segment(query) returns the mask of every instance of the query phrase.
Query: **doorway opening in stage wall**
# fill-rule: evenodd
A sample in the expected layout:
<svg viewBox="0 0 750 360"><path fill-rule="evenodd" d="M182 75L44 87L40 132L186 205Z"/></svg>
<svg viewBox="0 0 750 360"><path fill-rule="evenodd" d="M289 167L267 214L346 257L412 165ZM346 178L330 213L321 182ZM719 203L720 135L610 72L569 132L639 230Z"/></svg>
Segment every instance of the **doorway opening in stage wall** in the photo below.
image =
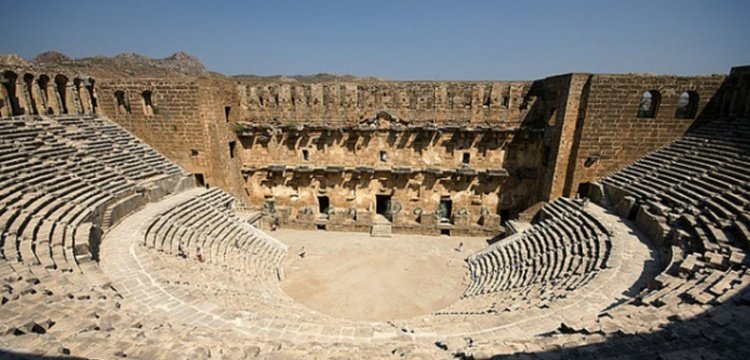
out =
<svg viewBox="0 0 750 360"><path fill-rule="evenodd" d="M318 196L319 212L322 215L327 216L328 214L330 205L328 196Z"/></svg>
<svg viewBox="0 0 750 360"><path fill-rule="evenodd" d="M390 195L376 195L376 213L384 216L387 220L392 222L392 201Z"/></svg>
<svg viewBox="0 0 750 360"><path fill-rule="evenodd" d="M443 197L440 201L438 209L438 217L441 222L446 223L450 223L452 214L452 200L448 197Z"/></svg>

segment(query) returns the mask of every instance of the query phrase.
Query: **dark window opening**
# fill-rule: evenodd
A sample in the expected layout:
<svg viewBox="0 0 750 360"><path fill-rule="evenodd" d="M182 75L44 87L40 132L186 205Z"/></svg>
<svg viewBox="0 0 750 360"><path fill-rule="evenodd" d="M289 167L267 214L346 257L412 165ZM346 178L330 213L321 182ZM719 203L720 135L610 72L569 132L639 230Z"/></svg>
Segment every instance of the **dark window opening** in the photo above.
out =
<svg viewBox="0 0 750 360"><path fill-rule="evenodd" d="M236 141L232 141L228 143L229 147L229 151L230 159L234 159L235 155L235 153Z"/></svg>
<svg viewBox="0 0 750 360"><path fill-rule="evenodd" d="M510 96L506 95L502 97L502 106L506 108L509 108L510 98Z"/></svg>
<svg viewBox="0 0 750 360"><path fill-rule="evenodd" d="M326 229L326 225L324 224L316 224L316 228L317 230L321 230L325 231Z"/></svg>
<svg viewBox="0 0 750 360"><path fill-rule="evenodd" d="M441 229L440 231L441 235L448 236L450 236L450 229Z"/></svg>
<svg viewBox="0 0 750 360"><path fill-rule="evenodd" d="M379 154L379 158L381 162L387 162L387 152L385 151L380 151Z"/></svg>
<svg viewBox="0 0 750 360"><path fill-rule="evenodd" d="M143 106L143 110L145 115L153 115L154 113L152 98L152 93L150 90L146 90L142 92Z"/></svg>
<svg viewBox="0 0 750 360"><path fill-rule="evenodd" d="M264 100L262 96L258 96L259 105L262 106L264 106Z"/></svg>
<svg viewBox="0 0 750 360"><path fill-rule="evenodd" d="M208 187L205 181L204 175L199 173L195 173L197 174L194 174L195 182L196 185L200 187L204 187L208 188Z"/></svg>
<svg viewBox="0 0 750 360"><path fill-rule="evenodd" d="M462 163L465 164L469 164L470 162L470 153L466 152L462 154Z"/></svg>
<svg viewBox="0 0 750 360"><path fill-rule="evenodd" d="M121 90L115 91L115 95L117 108L117 113L120 114L131 114L131 109L126 97L125 92Z"/></svg>
<svg viewBox="0 0 750 360"><path fill-rule="evenodd" d="M197 149L192 149L190 150L191 156L198 156L199 154L199 150Z"/></svg>
<svg viewBox="0 0 750 360"><path fill-rule="evenodd" d="M642 98L639 105L638 114L638 118L656 118L661 99L660 91L654 90L650 90L643 93Z"/></svg>
<svg viewBox="0 0 750 360"><path fill-rule="evenodd" d="M699 96L697 92L693 91L684 91L680 96L677 105L676 113L675 114L675 118L680 119L691 119L695 117L697 112Z"/></svg>
<svg viewBox="0 0 750 360"><path fill-rule="evenodd" d="M383 216L390 221L392 221L392 200L390 195L376 195L376 213Z"/></svg>
<svg viewBox="0 0 750 360"><path fill-rule="evenodd" d="M28 94L30 102L30 107L29 111L34 115L38 114L37 108L36 101L33 94L33 84L34 76L31 74L24 74L24 82L27 94Z"/></svg>
<svg viewBox="0 0 750 360"><path fill-rule="evenodd" d="M304 161L309 161L309 150L305 149L303 149L302 152L302 156Z"/></svg>
<svg viewBox="0 0 750 360"><path fill-rule="evenodd" d="M329 198L326 196L318 196L319 212L321 214L328 214L328 213L330 206Z"/></svg>
<svg viewBox="0 0 750 360"><path fill-rule="evenodd" d="M97 113L98 104L98 100L96 96L95 97L94 86L95 82L93 78L89 78L85 85L86 90L88 93L92 108L92 113Z"/></svg>
<svg viewBox="0 0 750 360"><path fill-rule="evenodd" d="M55 78L56 87L60 108L60 112L63 114L68 114L67 99L67 84L68 80L66 76L61 75L57 75Z"/></svg>
<svg viewBox="0 0 750 360"><path fill-rule="evenodd" d="M23 111L20 106L18 98L16 92L16 84L18 77L14 72L10 71L5 71L2 75L2 84L5 89L7 94L11 112L12 116L23 115Z"/></svg>
<svg viewBox="0 0 750 360"><path fill-rule="evenodd" d="M231 111L231 107L229 106L225 106L224 109L225 117L225 121L228 122L229 122L230 113Z"/></svg>

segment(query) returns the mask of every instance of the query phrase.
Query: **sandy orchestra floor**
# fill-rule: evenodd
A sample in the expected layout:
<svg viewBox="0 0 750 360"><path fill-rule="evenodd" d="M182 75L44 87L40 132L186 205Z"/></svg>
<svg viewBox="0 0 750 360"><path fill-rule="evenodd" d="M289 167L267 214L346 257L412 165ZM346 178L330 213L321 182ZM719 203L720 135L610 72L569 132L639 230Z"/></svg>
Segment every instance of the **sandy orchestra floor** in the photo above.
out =
<svg viewBox="0 0 750 360"><path fill-rule="evenodd" d="M294 299L312 309L332 316L349 319L377 321L403 319L436 311L450 304L459 298L466 285L466 268L464 258L486 246L486 239L475 237L439 237L399 234L394 234L392 238L372 238L366 233L353 233L281 229L270 234L291 247L284 264L285 277L281 287ZM303 246L306 254L303 258L298 255ZM460 243L464 243L462 252L456 251Z"/></svg>

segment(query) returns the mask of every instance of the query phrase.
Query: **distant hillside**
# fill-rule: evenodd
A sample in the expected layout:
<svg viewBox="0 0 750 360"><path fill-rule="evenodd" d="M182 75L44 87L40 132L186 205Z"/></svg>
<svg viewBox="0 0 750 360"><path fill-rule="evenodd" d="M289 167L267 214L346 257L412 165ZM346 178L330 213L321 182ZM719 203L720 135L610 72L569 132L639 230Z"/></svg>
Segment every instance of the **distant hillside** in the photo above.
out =
<svg viewBox="0 0 750 360"><path fill-rule="evenodd" d="M124 53L112 57L98 56L79 58L72 58L58 51L47 51L30 60L26 60L15 54L0 55L0 65L19 66L62 67L97 77L140 77L165 78L171 76L227 76L219 73L208 71L203 63L196 57L179 51L168 57L160 59L154 59L143 55L132 53ZM336 74L321 73L312 75L276 75L264 76L249 74L231 76L230 78L240 81L249 82L278 82L301 83L349 82L386 80L373 77L359 77L347 74Z"/></svg>
<svg viewBox="0 0 750 360"><path fill-rule="evenodd" d="M61 66L84 69L94 75L104 76L121 75L141 77L157 77L178 74L192 76L206 75L208 72L203 64L198 58L182 52L178 52L168 57L161 59L153 59L142 55L131 53L120 54L113 57L98 56L75 59L56 51L49 51L39 55L31 61L32 65Z"/></svg>

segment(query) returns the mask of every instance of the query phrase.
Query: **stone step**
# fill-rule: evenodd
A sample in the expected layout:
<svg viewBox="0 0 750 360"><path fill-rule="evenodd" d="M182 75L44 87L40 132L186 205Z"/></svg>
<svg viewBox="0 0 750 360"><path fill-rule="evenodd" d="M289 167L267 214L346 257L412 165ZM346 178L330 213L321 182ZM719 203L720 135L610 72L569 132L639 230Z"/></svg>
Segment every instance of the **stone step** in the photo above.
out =
<svg viewBox="0 0 750 360"><path fill-rule="evenodd" d="M392 226L391 222L387 220L384 216L378 214L374 219L370 234L371 237L383 237L390 238L392 233Z"/></svg>

